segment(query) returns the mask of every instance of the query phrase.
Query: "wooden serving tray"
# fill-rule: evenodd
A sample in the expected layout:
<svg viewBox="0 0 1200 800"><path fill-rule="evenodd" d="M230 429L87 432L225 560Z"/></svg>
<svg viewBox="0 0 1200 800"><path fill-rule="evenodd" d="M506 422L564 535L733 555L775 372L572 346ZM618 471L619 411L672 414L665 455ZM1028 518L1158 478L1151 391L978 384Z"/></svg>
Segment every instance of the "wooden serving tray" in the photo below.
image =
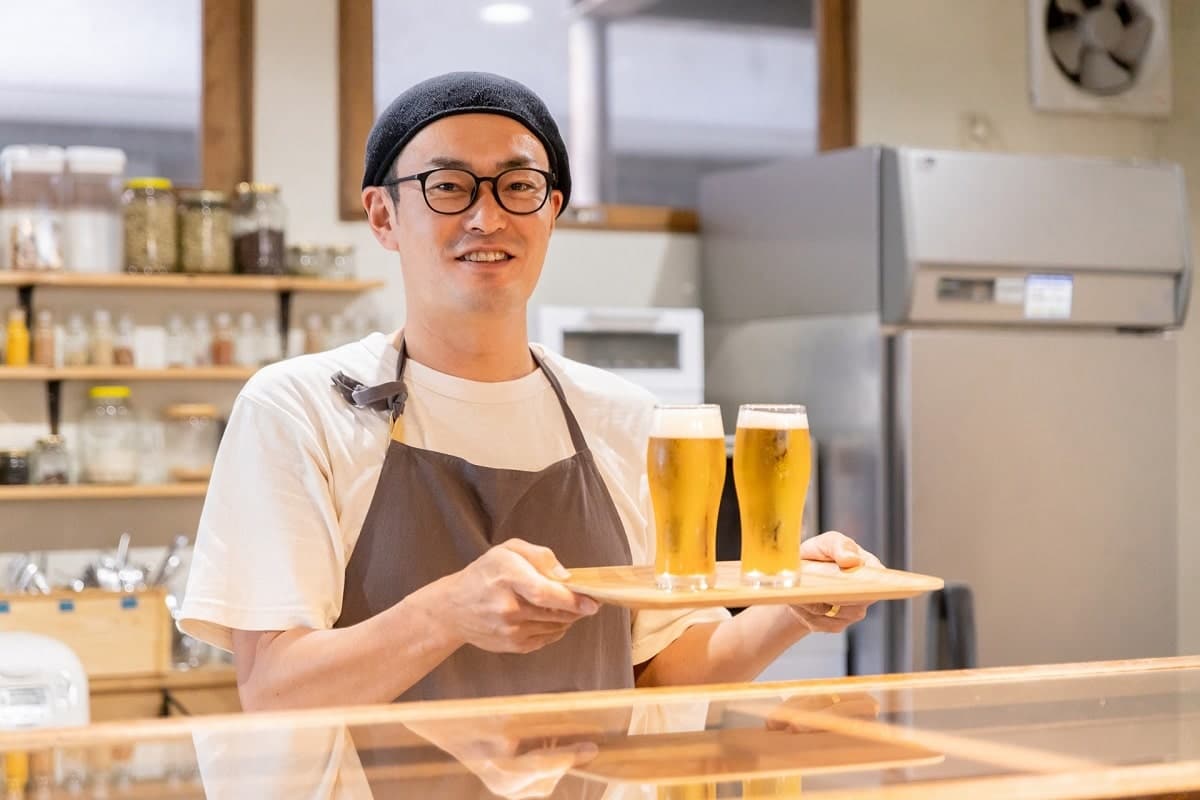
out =
<svg viewBox="0 0 1200 800"><path fill-rule="evenodd" d="M573 569L565 584L571 590L602 602L634 609L655 609L721 607L740 608L754 605L823 603L844 604L908 598L943 588L945 582L940 578L904 571L865 566L843 571L831 562L802 561L800 582L791 588L750 587L740 584L740 561L718 562L716 586L704 591L668 591L655 587L653 566L626 566Z"/></svg>

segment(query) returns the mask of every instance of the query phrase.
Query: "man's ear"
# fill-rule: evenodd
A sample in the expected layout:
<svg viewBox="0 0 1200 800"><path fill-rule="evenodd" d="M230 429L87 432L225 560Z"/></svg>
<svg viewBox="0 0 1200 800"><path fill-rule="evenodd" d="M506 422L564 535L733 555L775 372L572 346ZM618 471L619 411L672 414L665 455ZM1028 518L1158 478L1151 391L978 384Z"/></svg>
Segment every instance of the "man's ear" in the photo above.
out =
<svg viewBox="0 0 1200 800"><path fill-rule="evenodd" d="M394 211L389 191L386 187L368 187L362 191L362 202L367 215L367 221L376 239L385 249L393 251L398 250Z"/></svg>

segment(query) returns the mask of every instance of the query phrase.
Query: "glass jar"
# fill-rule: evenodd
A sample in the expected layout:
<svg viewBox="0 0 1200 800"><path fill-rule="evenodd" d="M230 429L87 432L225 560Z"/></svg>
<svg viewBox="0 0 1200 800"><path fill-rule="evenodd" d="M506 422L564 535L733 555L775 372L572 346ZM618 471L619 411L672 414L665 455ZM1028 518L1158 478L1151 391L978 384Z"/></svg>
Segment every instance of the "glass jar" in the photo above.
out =
<svg viewBox="0 0 1200 800"><path fill-rule="evenodd" d="M123 198L125 231L125 271L136 273L158 273L174 271L177 267L176 200L171 181L164 178L147 177L132 179L127 182Z"/></svg>
<svg viewBox="0 0 1200 800"><path fill-rule="evenodd" d="M215 325L212 336L210 362L212 366L232 366L234 362L235 336L231 315L225 312L216 314Z"/></svg>
<svg viewBox="0 0 1200 800"><path fill-rule="evenodd" d="M284 231L286 220L286 211L277 185L260 183L243 183L238 185L234 209L233 233L236 271L248 274L283 274L285 267L285 250Z"/></svg>
<svg viewBox="0 0 1200 800"><path fill-rule="evenodd" d="M69 317L64 333L63 342L63 365L70 367L86 366L90 359L90 342L88 333L81 315L73 312Z"/></svg>
<svg viewBox="0 0 1200 800"><path fill-rule="evenodd" d="M132 319L129 315L125 314L119 318L115 335L113 339L113 364L117 366L130 367L136 364L135 342L136 336L136 328Z"/></svg>
<svg viewBox="0 0 1200 800"><path fill-rule="evenodd" d="M180 269L187 273L216 274L233 272L232 214L226 193L212 190L180 191L178 210L178 232L180 243Z"/></svg>
<svg viewBox="0 0 1200 800"><path fill-rule="evenodd" d="M89 405L79 424L79 435L84 476L87 482L101 484L130 484L135 482L138 472L138 459L141 440L139 429L130 401L130 389L125 386L97 386L89 389Z"/></svg>
<svg viewBox="0 0 1200 800"><path fill-rule="evenodd" d="M11 145L0 151L0 269L35 270L59 270L63 268L63 235L62 231L64 151L58 147Z"/></svg>
<svg viewBox="0 0 1200 800"><path fill-rule="evenodd" d="M126 154L119 148L69 147L65 150L66 172L65 183L64 240L64 263L66 269L89 273L119 273L125 268L121 178L126 164Z"/></svg>
<svg viewBox="0 0 1200 800"><path fill-rule="evenodd" d="M356 270L355 263L355 250L352 244L336 244L328 246L324 263L324 277L337 280L349 280L354 278Z"/></svg>
<svg viewBox="0 0 1200 800"><path fill-rule="evenodd" d="M37 440L32 462L32 483L41 485L58 484L67 484L69 480L70 462L69 455L64 438L60 435L48 435Z"/></svg>
<svg viewBox="0 0 1200 800"><path fill-rule="evenodd" d="M170 480L180 482L209 480L219 441L220 428L216 407L208 404L177 404L168 406L163 410L167 473Z"/></svg>
<svg viewBox="0 0 1200 800"><path fill-rule="evenodd" d="M31 335L32 347L32 363L37 366L51 368L56 365L56 333L51 312L45 309L37 311L35 324Z"/></svg>
<svg viewBox="0 0 1200 800"><path fill-rule="evenodd" d="M298 276L319 277L324 272L323 253L321 248L311 243L298 243L287 246L287 270L289 274Z"/></svg>
<svg viewBox="0 0 1200 800"><path fill-rule="evenodd" d="M89 356L88 363L93 366L112 367L115 362L115 343L116 336L112 326L110 313L104 309L96 309L93 315L93 325L89 341Z"/></svg>
<svg viewBox="0 0 1200 800"><path fill-rule="evenodd" d="M168 317L166 325L165 354L165 363L168 368L183 368L190 367L195 364L194 349L190 336L184 325L182 317L178 314L173 314Z"/></svg>
<svg viewBox="0 0 1200 800"><path fill-rule="evenodd" d="M29 483L29 462L27 450L0 450L0 485L24 485Z"/></svg>

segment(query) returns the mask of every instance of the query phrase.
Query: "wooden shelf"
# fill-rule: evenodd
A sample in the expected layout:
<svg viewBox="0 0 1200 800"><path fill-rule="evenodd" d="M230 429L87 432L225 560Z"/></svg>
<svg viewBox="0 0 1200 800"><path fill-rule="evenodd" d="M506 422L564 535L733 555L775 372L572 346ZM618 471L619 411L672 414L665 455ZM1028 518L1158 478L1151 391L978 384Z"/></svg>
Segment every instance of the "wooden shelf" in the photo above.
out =
<svg viewBox="0 0 1200 800"><path fill-rule="evenodd" d="M146 369L131 367L96 367L92 366L55 368L35 367L10 367L0 366L0 381L40 381L59 380L82 381L246 381L258 370L251 367L221 367Z"/></svg>
<svg viewBox="0 0 1200 800"><path fill-rule="evenodd" d="M42 485L0 486L0 502L11 501L99 500L203 498L207 490L207 482L170 484L117 486L95 485Z"/></svg>
<svg viewBox="0 0 1200 800"><path fill-rule="evenodd" d="M156 289L270 292L289 291L344 294L361 293L382 287L383 281L355 280L330 280L315 278L283 276L225 275L149 274L98 274L62 272L3 271L0 274L0 286L34 286L107 289Z"/></svg>

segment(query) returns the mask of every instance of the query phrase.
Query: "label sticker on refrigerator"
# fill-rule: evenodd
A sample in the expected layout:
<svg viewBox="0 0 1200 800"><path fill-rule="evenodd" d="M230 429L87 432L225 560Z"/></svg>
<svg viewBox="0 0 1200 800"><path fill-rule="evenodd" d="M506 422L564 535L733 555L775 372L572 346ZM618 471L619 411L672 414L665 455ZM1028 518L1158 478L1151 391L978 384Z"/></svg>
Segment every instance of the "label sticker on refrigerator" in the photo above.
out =
<svg viewBox="0 0 1200 800"><path fill-rule="evenodd" d="M1073 279L1067 275L1030 275L1025 279L1024 313L1025 318L1046 320L1069 319L1071 314Z"/></svg>
<svg viewBox="0 0 1200 800"><path fill-rule="evenodd" d="M994 296L995 302L999 304L1022 305L1025 300L1025 278L996 278L994 283L995 287Z"/></svg>

